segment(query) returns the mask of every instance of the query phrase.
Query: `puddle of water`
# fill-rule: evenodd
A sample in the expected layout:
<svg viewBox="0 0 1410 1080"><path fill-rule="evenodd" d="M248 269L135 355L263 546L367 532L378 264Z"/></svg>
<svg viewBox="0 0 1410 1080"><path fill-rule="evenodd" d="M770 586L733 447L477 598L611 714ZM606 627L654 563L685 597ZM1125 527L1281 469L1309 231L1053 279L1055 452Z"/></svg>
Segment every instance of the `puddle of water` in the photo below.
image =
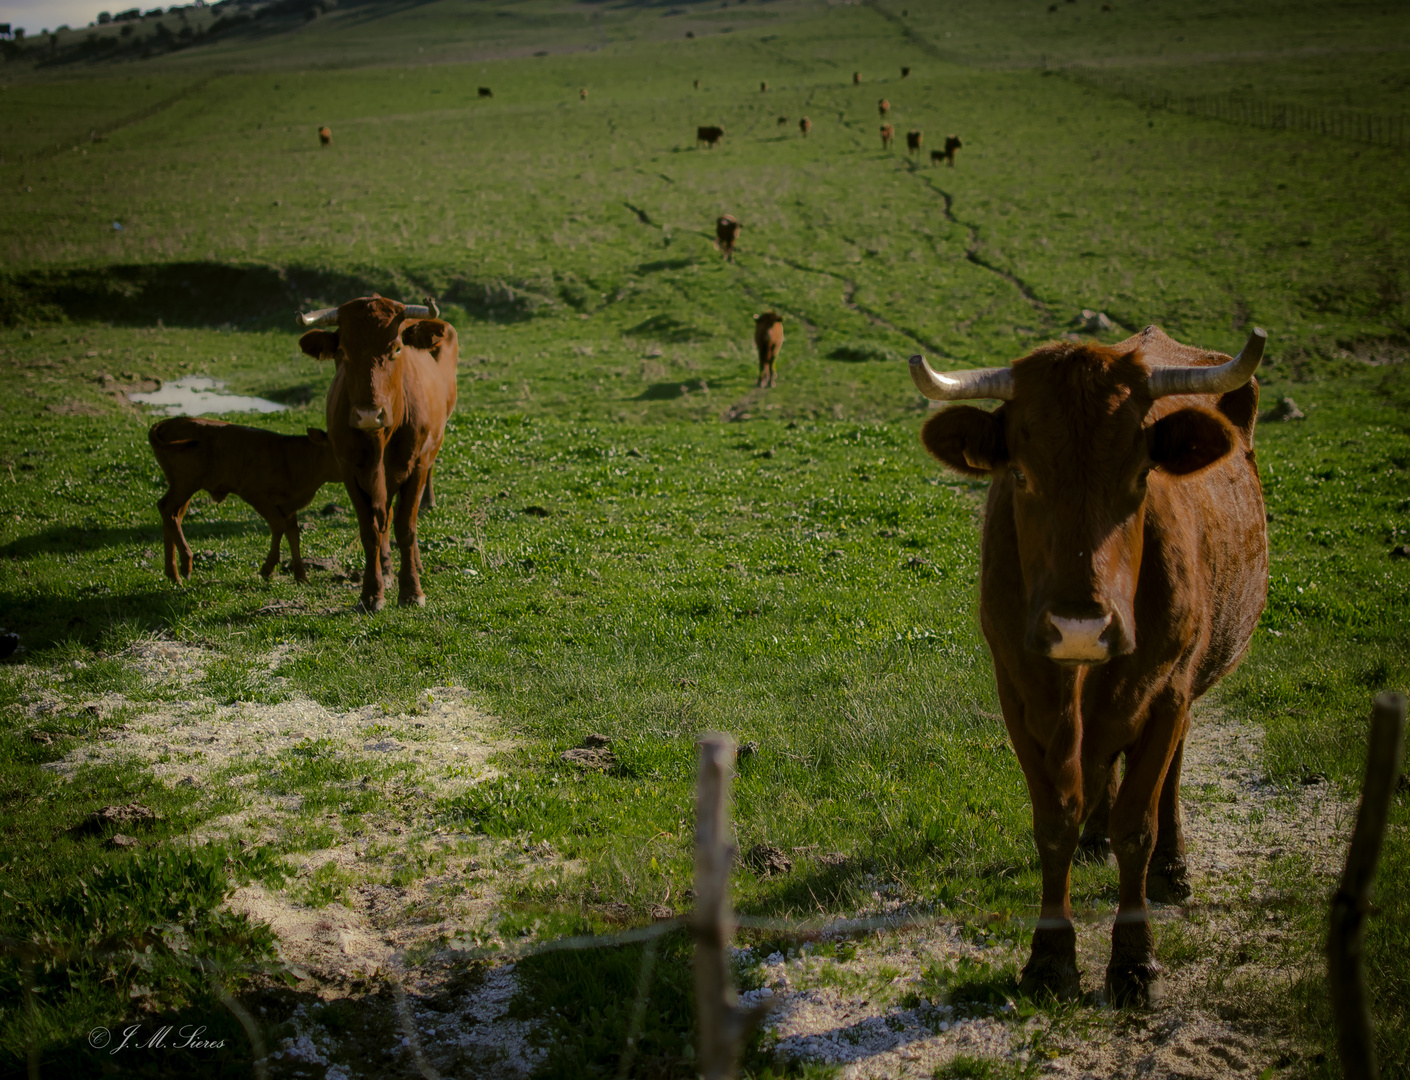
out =
<svg viewBox="0 0 1410 1080"><path fill-rule="evenodd" d="M224 383L207 376L190 376L164 383L160 389L152 392L130 394L131 400L158 408L168 416L237 412L271 413L286 410L288 406L264 398L221 393Z"/></svg>

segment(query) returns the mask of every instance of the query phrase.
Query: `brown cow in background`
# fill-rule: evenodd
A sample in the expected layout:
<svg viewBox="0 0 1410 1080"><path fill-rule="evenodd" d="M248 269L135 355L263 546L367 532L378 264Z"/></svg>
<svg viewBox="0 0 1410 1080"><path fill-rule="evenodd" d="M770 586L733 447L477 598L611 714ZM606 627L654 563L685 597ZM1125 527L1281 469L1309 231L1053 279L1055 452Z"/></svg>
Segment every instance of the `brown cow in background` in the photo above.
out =
<svg viewBox="0 0 1410 1080"><path fill-rule="evenodd" d="M300 347L308 356L336 361L337 367L327 395L326 412L330 438L357 517L366 561L360 606L371 614L384 606L384 573L391 572L390 533L394 529L401 556L397 601L403 605L424 605L417 531L418 508L457 399L458 336L453 326L437 317L435 305L410 306L375 295L299 317L303 326L333 326L333 330L311 330L300 337Z"/></svg>
<svg viewBox="0 0 1410 1080"><path fill-rule="evenodd" d="M703 142L708 148L713 148L723 136L724 132L723 127L713 126L697 126L697 147Z"/></svg>
<svg viewBox="0 0 1410 1080"><path fill-rule="evenodd" d="M942 155L947 161L950 167L955 166L955 152L964 146L961 140L956 134L951 134L946 137Z"/></svg>
<svg viewBox="0 0 1410 1080"><path fill-rule="evenodd" d="M326 125L320 127L318 131L321 146L326 148L332 145L332 136L331 129Z"/></svg>
<svg viewBox="0 0 1410 1080"><path fill-rule="evenodd" d="M760 388L772 387L775 382L774 364L783 343L783 317L771 311L754 317L756 323L754 337L759 360L759 373L757 385Z"/></svg>
<svg viewBox="0 0 1410 1080"><path fill-rule="evenodd" d="M807 137L811 129L811 120L805 116L799 119L799 128L803 137Z"/></svg>
<svg viewBox="0 0 1410 1080"><path fill-rule="evenodd" d="M718 218L716 224L717 246L727 260L732 262L734 250L742 225L736 218L729 214L725 214Z"/></svg>
<svg viewBox="0 0 1410 1080"><path fill-rule="evenodd" d="M890 124L883 124L880 128L880 133L883 149L889 149L892 143L894 136L894 127Z"/></svg>
<svg viewBox="0 0 1410 1080"><path fill-rule="evenodd" d="M1079 844L1114 852L1119 866L1119 902L1106 977L1108 1000L1118 1005L1150 1000L1159 972L1145 898L1179 901L1190 895L1179 799L1181 765L1191 706L1239 662L1250 642L1266 599L1268 554L1264 504L1252 445L1259 389L1254 378L1267 334L1255 329L1238 358L1180 345L1152 326L1114 346L1068 343L1049 344L1004 368L935 374L920 356L911 357L911 375L931 400L999 399L992 413L968 405L945 409L926 422L921 439L931 453L959 473L991 479L982 542L980 622L992 655L1003 718L1028 785L1042 878L1041 913L1020 985L1023 993L1076 997L1080 992L1069 886L1072 859Z"/></svg>
<svg viewBox="0 0 1410 1080"><path fill-rule="evenodd" d="M889 99L883 98L879 100L878 106L879 114L883 119L890 110Z"/></svg>
<svg viewBox="0 0 1410 1080"><path fill-rule="evenodd" d="M218 420L182 416L159 421L148 430L149 443L169 486L157 505L162 518L165 574L177 584L192 574L193 554L181 528L192 496L205 489L217 504L233 493L254 508L268 523L272 535L270 551L259 573L267 580L278 565L282 538L287 535L295 580L307 584L299 543L298 511L308 505L322 485L343 478L327 433L310 427L305 435L286 435Z"/></svg>
<svg viewBox="0 0 1410 1080"><path fill-rule="evenodd" d="M921 150L923 135L921 131L913 129L907 133L907 145L908 153L917 153Z"/></svg>

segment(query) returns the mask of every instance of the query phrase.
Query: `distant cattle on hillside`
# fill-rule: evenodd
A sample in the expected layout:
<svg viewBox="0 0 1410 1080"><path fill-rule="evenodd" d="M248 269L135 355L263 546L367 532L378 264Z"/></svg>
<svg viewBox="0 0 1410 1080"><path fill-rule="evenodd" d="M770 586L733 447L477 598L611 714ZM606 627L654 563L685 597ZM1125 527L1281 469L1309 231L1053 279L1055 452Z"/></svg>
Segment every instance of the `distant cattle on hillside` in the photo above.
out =
<svg viewBox="0 0 1410 1080"><path fill-rule="evenodd" d="M713 148L723 136L724 132L722 127L711 125L709 126L697 126L697 147L703 142L708 148Z"/></svg>
<svg viewBox="0 0 1410 1080"><path fill-rule="evenodd" d="M753 317L756 323L754 336L759 362L759 373L757 386L761 388L773 387L775 380L774 365L783 341L783 317L771 311Z"/></svg>
<svg viewBox="0 0 1410 1080"><path fill-rule="evenodd" d="M799 119L799 127L801 134L805 137L809 134L812 125L810 118L805 116Z"/></svg>
<svg viewBox="0 0 1410 1080"><path fill-rule="evenodd" d="M725 214L718 218L716 224L717 246L726 259L732 262L734 250L742 225L736 218L729 214Z"/></svg>
<svg viewBox="0 0 1410 1080"><path fill-rule="evenodd" d="M901 78L908 78L911 72L911 68L908 66L904 66L900 68L901 72Z"/></svg>
<svg viewBox="0 0 1410 1080"><path fill-rule="evenodd" d="M780 126L788 124L788 117L784 116L779 116L776 123Z"/></svg>
<svg viewBox="0 0 1410 1080"><path fill-rule="evenodd" d="M907 145L908 153L917 153L921 150L923 138L922 131L913 129L907 132Z"/></svg>
<svg viewBox="0 0 1410 1080"><path fill-rule="evenodd" d="M478 89L478 96L481 98L493 98L494 94L492 88L483 86L479 86Z"/></svg>
<svg viewBox="0 0 1410 1080"><path fill-rule="evenodd" d="M768 85L767 81L761 81L760 86L760 92L768 92Z"/></svg>
<svg viewBox="0 0 1410 1080"><path fill-rule="evenodd" d="M586 101L588 97L588 92L586 88L580 88L580 100Z"/></svg>
<svg viewBox="0 0 1410 1080"><path fill-rule="evenodd" d="M318 131L321 147L329 147L332 143L332 136L331 129L325 125L320 127Z"/></svg>
<svg viewBox="0 0 1410 1080"><path fill-rule="evenodd" d="M878 101L878 107L879 115L884 118L890 110L890 104L888 99L883 98Z"/></svg>
<svg viewBox="0 0 1410 1080"><path fill-rule="evenodd" d="M882 124L880 127L880 133L883 149L889 149L894 138L894 128L892 124Z"/></svg>
<svg viewBox="0 0 1410 1080"><path fill-rule="evenodd" d="M961 140L956 134L951 134L947 136L941 156L945 158L950 167L955 166L955 152L964 146Z"/></svg>
<svg viewBox="0 0 1410 1080"><path fill-rule="evenodd" d="M854 72L852 78L853 84L858 86L861 82L861 77L860 72Z"/></svg>

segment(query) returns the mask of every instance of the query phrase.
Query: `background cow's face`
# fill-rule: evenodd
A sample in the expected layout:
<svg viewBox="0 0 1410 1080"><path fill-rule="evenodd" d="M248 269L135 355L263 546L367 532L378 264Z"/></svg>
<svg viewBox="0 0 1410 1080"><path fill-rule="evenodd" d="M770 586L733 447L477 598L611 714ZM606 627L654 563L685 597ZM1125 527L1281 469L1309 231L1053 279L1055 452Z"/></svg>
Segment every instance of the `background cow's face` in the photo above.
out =
<svg viewBox="0 0 1410 1080"><path fill-rule="evenodd" d="M1103 347L1058 345L1043 349L1014 364L1015 398L991 413L970 406L952 407L929 420L922 438L931 453L962 473L993 476L998 497L1011 503L1022 580L1027 601L1026 649L1062 663L1091 664L1135 650L1134 600L1143 551L1144 519L1148 487L1156 470L1175 476L1191 473L1223 457L1235 443L1232 428L1221 416L1201 409L1183 409L1147 424L1152 401L1146 388L1147 370L1136 352L1120 355Z"/></svg>

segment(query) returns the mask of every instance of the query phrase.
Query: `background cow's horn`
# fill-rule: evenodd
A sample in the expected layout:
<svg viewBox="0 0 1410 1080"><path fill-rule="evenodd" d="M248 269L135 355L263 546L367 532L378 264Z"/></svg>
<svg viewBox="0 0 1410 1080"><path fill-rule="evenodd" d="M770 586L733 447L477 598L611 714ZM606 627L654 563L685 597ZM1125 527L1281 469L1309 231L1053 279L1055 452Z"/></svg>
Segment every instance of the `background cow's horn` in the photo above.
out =
<svg viewBox="0 0 1410 1080"><path fill-rule="evenodd" d="M298 325L304 328L322 325L338 325L338 308L334 307L306 313L296 313L296 318Z"/></svg>
<svg viewBox="0 0 1410 1080"><path fill-rule="evenodd" d="M939 374L932 369L921 355L910 356L910 371L913 381L922 394L933 400L988 399L1012 400L1014 394L1012 370L1008 368L980 369Z"/></svg>
<svg viewBox="0 0 1410 1080"><path fill-rule="evenodd" d="M426 305L415 305L411 304L403 305L403 313L405 318L415 318L438 317L439 312L434 302L428 296Z"/></svg>
<svg viewBox="0 0 1410 1080"><path fill-rule="evenodd" d="M1267 337L1266 331L1255 327L1242 351L1232 360L1218 366L1156 368L1150 375L1150 391L1153 398L1173 395L1196 394L1223 394L1243 386L1253 375L1260 363Z"/></svg>

